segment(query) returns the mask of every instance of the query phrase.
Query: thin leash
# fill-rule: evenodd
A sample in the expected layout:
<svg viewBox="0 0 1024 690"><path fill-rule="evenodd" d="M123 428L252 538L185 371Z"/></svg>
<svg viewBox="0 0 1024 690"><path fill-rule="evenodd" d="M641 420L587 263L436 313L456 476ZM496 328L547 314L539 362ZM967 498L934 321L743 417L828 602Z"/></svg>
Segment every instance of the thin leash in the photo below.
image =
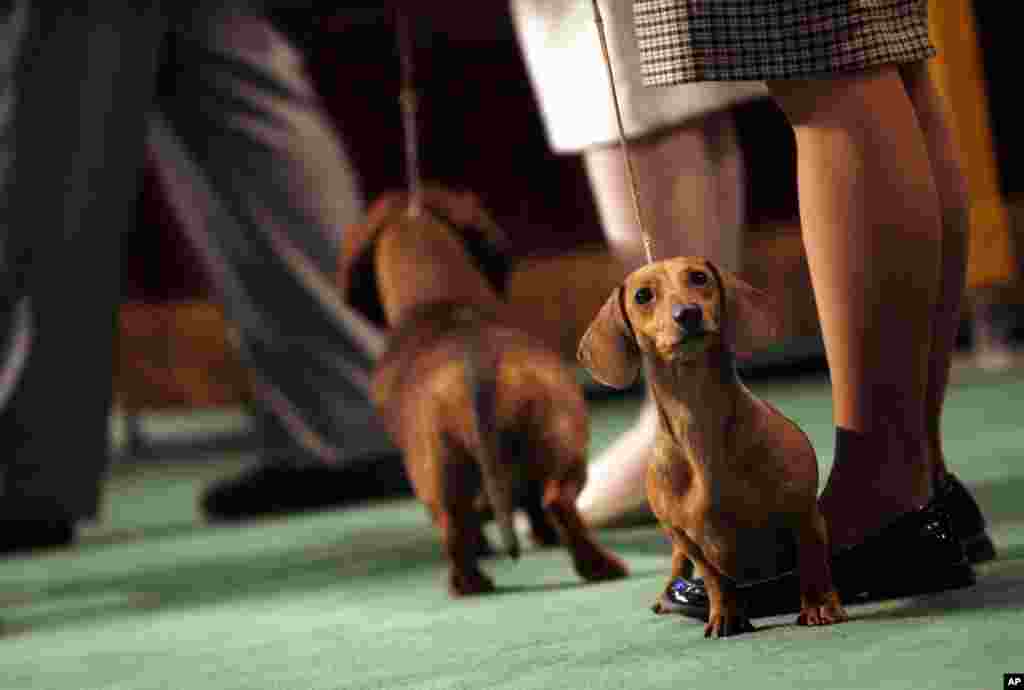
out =
<svg viewBox="0 0 1024 690"><path fill-rule="evenodd" d="M418 105L418 95L415 87L413 57L413 40L408 18L403 10L395 8L396 40L401 69L399 100L401 105L407 183L409 195L408 216L417 217L422 210L423 204L422 180L420 167L417 119Z"/></svg>
<svg viewBox="0 0 1024 690"><path fill-rule="evenodd" d="M608 76L608 81L618 128L619 140L630 188L636 219L641 235L648 263L653 263L653 256L652 243L644 221L638 185L624 128L611 60L609 54L601 11L597 0L591 0L595 23L597 28L604 61Z"/></svg>
<svg viewBox="0 0 1024 690"><path fill-rule="evenodd" d="M621 108L615 83L614 73L608 49L603 20L598 0L591 0L595 24L596 24L604 62L607 71L609 87L617 123L619 140L627 176L629 182L636 220L640 231L648 265L654 262L652 244L651 239L644 221L638 183L633 164L622 118Z"/></svg>

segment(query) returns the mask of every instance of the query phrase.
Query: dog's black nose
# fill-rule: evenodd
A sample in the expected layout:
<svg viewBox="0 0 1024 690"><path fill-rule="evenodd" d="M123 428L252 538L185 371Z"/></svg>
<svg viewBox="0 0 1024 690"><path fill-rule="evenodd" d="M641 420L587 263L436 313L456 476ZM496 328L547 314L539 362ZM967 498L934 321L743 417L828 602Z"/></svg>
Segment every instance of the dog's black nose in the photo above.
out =
<svg viewBox="0 0 1024 690"><path fill-rule="evenodd" d="M681 328L686 334L697 333L703 331L703 313L701 307L695 304L674 304L671 308L671 314L673 319Z"/></svg>

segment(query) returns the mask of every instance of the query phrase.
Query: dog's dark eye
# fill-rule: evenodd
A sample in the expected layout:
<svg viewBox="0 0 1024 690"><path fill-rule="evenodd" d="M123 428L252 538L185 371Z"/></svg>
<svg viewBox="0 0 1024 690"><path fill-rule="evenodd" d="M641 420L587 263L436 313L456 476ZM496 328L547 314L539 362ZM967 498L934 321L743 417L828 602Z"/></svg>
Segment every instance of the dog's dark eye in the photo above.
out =
<svg viewBox="0 0 1024 690"><path fill-rule="evenodd" d="M647 287L640 287L635 293L635 300L637 304L643 305L649 303L654 297L653 291Z"/></svg>
<svg viewBox="0 0 1024 690"><path fill-rule="evenodd" d="M688 276L690 283L695 286L704 286L708 284L709 280L708 274L702 271L691 271Z"/></svg>

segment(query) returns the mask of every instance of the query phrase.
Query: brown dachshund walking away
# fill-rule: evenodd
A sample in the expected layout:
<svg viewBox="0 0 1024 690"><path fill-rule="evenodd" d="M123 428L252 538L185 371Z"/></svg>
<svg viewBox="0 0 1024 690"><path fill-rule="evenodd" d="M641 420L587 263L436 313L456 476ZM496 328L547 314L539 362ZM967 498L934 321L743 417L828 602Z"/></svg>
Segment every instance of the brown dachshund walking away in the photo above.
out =
<svg viewBox="0 0 1024 690"><path fill-rule="evenodd" d="M449 590L455 596L493 591L493 581L479 568L479 558L490 551L481 526L490 512L496 518L507 553L517 558L520 548L512 522L515 509L526 509L534 540L543 545L564 544L571 553L576 571L586 580L607 580L627 575L623 562L596 543L577 512L575 500L585 481L589 424L582 390L561 356L514 324L505 316L505 303L476 267L449 220L451 212L434 213L430 197L419 215L377 212L372 253L381 308L392 331L388 349L376 365L372 383L373 399L390 434L402 450L410 480L442 536L445 553L450 563ZM471 200L461 195L458 202L465 207Z"/></svg>

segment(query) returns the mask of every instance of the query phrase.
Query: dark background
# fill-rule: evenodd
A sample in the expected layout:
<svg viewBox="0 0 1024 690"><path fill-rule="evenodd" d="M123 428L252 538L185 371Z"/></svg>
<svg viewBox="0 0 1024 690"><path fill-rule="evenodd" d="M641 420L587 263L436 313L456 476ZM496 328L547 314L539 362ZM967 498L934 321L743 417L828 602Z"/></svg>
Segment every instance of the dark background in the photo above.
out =
<svg viewBox="0 0 1024 690"><path fill-rule="evenodd" d="M579 156L554 156L549 149L504 0L499 2L437 3L427 12L413 4L407 11L414 30L416 80L421 95L420 124L422 170L426 178L475 190L510 235L516 256L554 253L602 240L596 212ZM309 70L359 175L367 202L386 190L405 187L398 93L399 71L392 9L373 7L318 14L302 8L277 11L277 22L306 54ZM137 229L126 237L123 272L126 298L154 301L204 296L208 289L195 258L182 237L151 171L146 167ZM1024 144L1017 90L1019 57L1015 54L1019 24L1009 16L1011 3L977 2L975 9L988 90L1001 189L1011 204L1024 193L1024 156L1015 155ZM795 158L792 136L781 113L767 100L744 105L737 111L737 123L748 169L748 220L753 228L796 217ZM596 57L594 69L604 69Z"/></svg>
<svg viewBox="0 0 1024 690"><path fill-rule="evenodd" d="M411 13L417 86L420 93L421 162L424 177L477 192L510 237L516 256L554 253L603 240L596 211L580 158L551 154L504 1L436 10L429 16ZM345 15L317 15L298 10L278 12L278 23L305 52L310 73L357 170L368 202L387 190L406 186L398 94L400 72L391 11L377 9L353 11ZM125 236L124 271L125 297L134 300L161 301L203 296L208 288L196 259L181 234L148 164L144 174L137 229ZM758 102L740 108L738 124L750 171L748 207L752 223L795 216L795 164L791 134L780 112L768 102ZM594 69L604 69L597 57Z"/></svg>

